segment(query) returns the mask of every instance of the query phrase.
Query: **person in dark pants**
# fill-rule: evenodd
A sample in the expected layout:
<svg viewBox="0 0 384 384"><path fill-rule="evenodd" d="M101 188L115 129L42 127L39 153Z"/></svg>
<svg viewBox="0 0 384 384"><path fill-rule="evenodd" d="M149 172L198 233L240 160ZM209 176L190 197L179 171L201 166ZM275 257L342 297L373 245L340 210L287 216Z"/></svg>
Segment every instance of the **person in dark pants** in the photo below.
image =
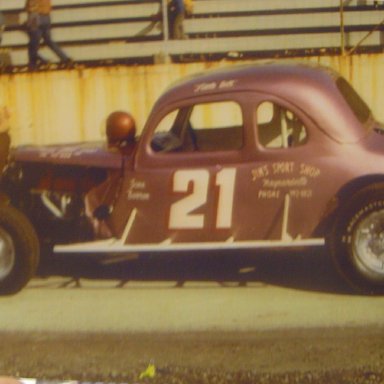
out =
<svg viewBox="0 0 384 384"><path fill-rule="evenodd" d="M169 34L170 39L185 39L184 26L184 21L186 12L185 7L184 0L169 0L168 3L168 12Z"/></svg>
<svg viewBox="0 0 384 384"><path fill-rule="evenodd" d="M5 19L3 14L1 10L0 12L0 44L1 44L3 32L5 28Z"/></svg>
<svg viewBox="0 0 384 384"><path fill-rule="evenodd" d="M39 62L47 62L38 53L41 39L43 39L44 43L60 58L61 62L69 63L71 60L51 38L51 22L50 13L52 8L51 4L51 0L26 0L26 10L28 14L27 24L27 28L29 36L28 52L29 60L29 67L34 70Z"/></svg>

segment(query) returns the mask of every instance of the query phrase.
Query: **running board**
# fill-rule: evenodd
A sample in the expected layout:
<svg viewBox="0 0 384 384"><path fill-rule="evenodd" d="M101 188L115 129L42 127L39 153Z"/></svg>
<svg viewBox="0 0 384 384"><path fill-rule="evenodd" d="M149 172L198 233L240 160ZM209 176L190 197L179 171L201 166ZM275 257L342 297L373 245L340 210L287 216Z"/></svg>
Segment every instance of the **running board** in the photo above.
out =
<svg viewBox="0 0 384 384"><path fill-rule="evenodd" d="M132 210L128 219L122 235L119 239L113 238L97 241L73 244L61 245L57 245L53 248L55 253L94 253L113 254L120 253L133 254L150 252L183 251L201 251L226 250L276 248L290 248L314 246L324 246L325 242L324 238L315 238L303 239L299 236L294 239L288 232L288 217L290 205L290 197L287 193L284 200L283 224L282 227L281 238L277 240L259 240L235 241L233 237L229 237L226 241L210 242L190 242L188 243L174 242L169 238L160 243L138 244L132 244L127 242L128 237L135 220L137 213L137 209Z"/></svg>
<svg viewBox="0 0 384 384"><path fill-rule="evenodd" d="M324 246L325 242L323 238L300 239L292 240L276 240L254 241L233 241L231 237L228 241L218 242L182 243L173 243L168 239L161 243L151 244L122 244L119 239L110 239L106 240L66 245L57 245L53 248L55 253L143 253L150 252L181 251L199 251L222 250L251 249L280 248L289 248L315 246Z"/></svg>

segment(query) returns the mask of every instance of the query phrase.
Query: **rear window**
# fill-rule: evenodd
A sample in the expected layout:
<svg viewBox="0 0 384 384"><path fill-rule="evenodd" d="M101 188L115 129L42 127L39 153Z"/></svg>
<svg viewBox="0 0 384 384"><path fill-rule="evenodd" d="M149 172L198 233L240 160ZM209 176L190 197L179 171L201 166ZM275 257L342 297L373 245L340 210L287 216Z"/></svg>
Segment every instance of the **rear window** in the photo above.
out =
<svg viewBox="0 0 384 384"><path fill-rule="evenodd" d="M344 78L340 77L336 80L336 84L343 97L350 107L360 122L364 123L368 121L371 115L371 112L369 108L366 104L352 87Z"/></svg>

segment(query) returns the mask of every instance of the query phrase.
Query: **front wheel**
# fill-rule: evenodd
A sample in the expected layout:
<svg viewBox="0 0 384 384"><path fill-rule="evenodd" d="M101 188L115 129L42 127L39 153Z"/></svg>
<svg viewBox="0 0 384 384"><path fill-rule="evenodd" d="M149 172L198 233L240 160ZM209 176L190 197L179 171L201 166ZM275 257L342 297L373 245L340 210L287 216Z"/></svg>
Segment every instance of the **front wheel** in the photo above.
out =
<svg viewBox="0 0 384 384"><path fill-rule="evenodd" d="M0 204L0 295L7 295L16 293L24 287L35 273L38 265L39 257L39 244L37 236L34 229L27 218L19 211L10 205Z"/></svg>
<svg viewBox="0 0 384 384"><path fill-rule="evenodd" d="M350 200L340 208L329 238L329 243L331 254L339 270L345 278L357 288L364 292L374 294L380 294L384 293L384 183L379 183L365 188L354 194Z"/></svg>

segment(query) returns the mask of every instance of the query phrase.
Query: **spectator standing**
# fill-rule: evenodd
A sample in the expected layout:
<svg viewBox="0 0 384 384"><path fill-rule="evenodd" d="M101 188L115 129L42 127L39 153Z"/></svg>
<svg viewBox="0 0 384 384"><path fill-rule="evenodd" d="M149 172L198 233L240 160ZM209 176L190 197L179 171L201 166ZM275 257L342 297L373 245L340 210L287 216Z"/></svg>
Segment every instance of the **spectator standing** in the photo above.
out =
<svg viewBox="0 0 384 384"><path fill-rule="evenodd" d="M5 19L2 11L0 9L0 42L1 44L3 32L5 28Z"/></svg>
<svg viewBox="0 0 384 384"><path fill-rule="evenodd" d="M184 30L184 20L187 14L189 16L192 12L193 5L191 0L168 0L168 15L169 31L169 35L171 39L185 39L186 37Z"/></svg>
<svg viewBox="0 0 384 384"><path fill-rule="evenodd" d="M51 21L50 14L52 9L51 0L26 0L26 5L25 7L28 14L27 25L26 23L29 36L28 54L29 56L29 65L31 69L35 69L39 60L44 62L45 61L38 53L41 38L44 42L59 58L62 62L69 63L71 60L51 38Z"/></svg>

